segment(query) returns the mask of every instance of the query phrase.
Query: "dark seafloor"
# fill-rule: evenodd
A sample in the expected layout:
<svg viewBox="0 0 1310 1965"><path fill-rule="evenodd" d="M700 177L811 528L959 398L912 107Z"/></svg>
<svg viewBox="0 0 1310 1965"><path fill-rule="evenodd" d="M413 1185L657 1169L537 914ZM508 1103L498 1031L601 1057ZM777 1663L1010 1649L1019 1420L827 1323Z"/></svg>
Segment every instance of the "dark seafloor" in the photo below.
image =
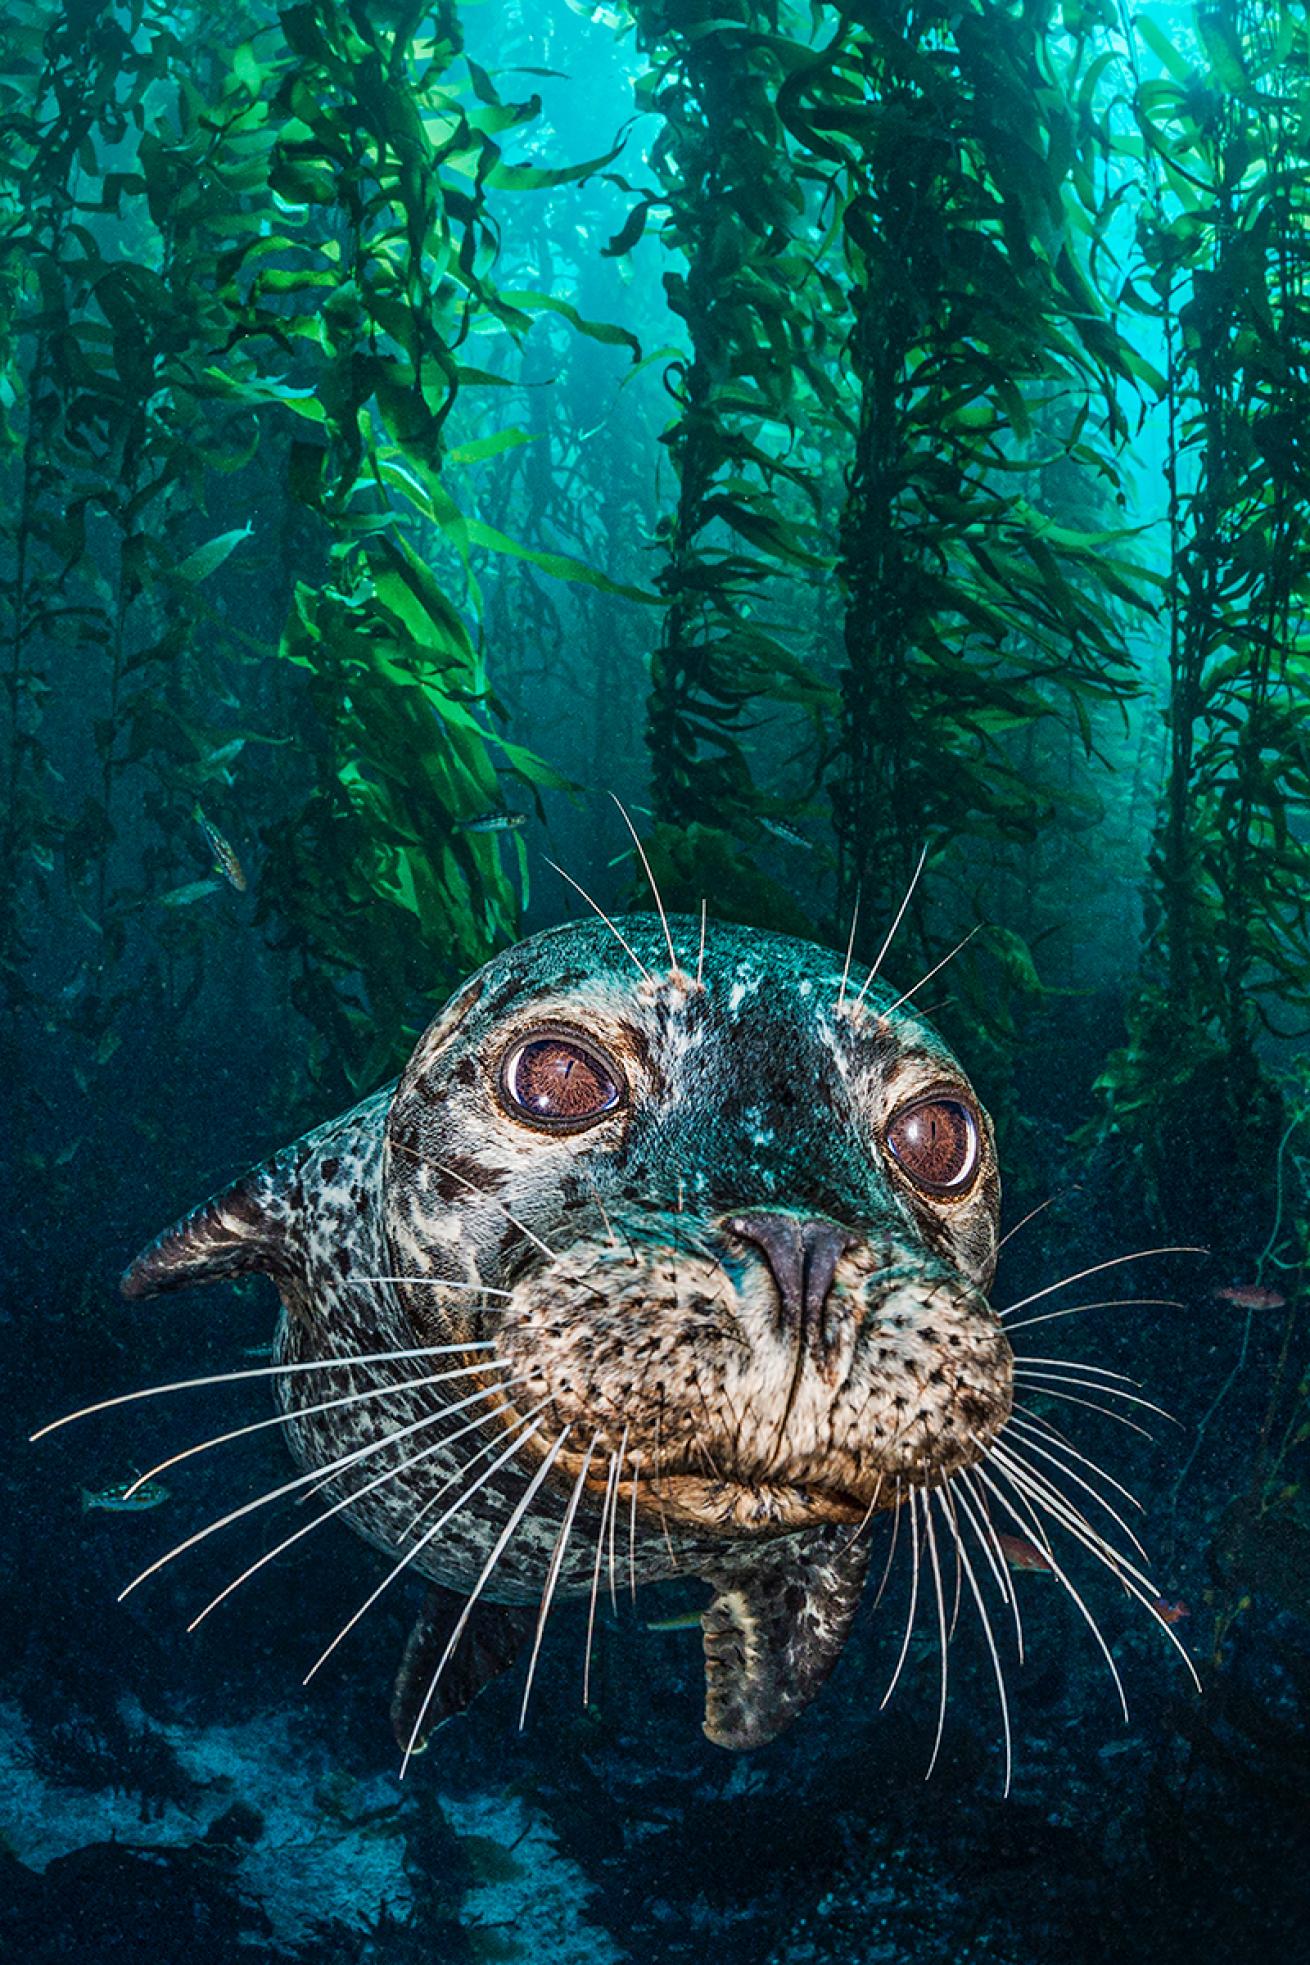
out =
<svg viewBox="0 0 1310 1965"><path fill-rule="evenodd" d="M396 239L352 280L340 269L377 219L346 134L402 122L376 39L412 9L318 0L308 7L14 0L0 20L0 409L6 738L0 1381L5 1532L0 1536L0 1959L204 1965L1310 1965L1310 1371L1305 746L1308 73L1303 9L1265 4L1153 7L576 7L571 0L459 10L473 56L452 204L497 190L491 142L523 125L529 166L593 159L549 190L549 217L532 223L504 207L463 256L447 329L467 373L449 432L400 413L379 370L414 349L360 301ZM193 1635L186 1622L263 1544L257 1521L116 1595L168 1543L286 1477L269 1431L168 1475L169 1500L141 1514L82 1501L203 1435L264 1417L265 1396L241 1385L128 1407L29 1446L58 1413L140 1384L240 1369L267 1343L276 1307L262 1283L131 1307L116 1295L122 1264L163 1224L297 1132L387 1079L410 1033L493 941L569 918L580 906L542 857L559 857L608 907L641 896L606 791L629 800L679 903L798 926L838 947L863 877L870 958L926 830L931 902L888 971L905 985L982 914L1010 935L1007 963L963 983L945 1016L982 1095L1005 1118L1002 1304L1132 1248L1204 1247L1122 1270L1108 1296L1179 1299L1040 1327L1062 1354L1136 1380L1177 1422L1153 1439L1090 1411L1064 1416L1071 1439L1146 1501L1144 1537L1200 1695L1162 1633L1089 1558L1070 1559L1124 1675L1126 1726L1103 1656L1050 1575L1019 1573L1028 1659L1008 1664L1014 1779L1004 1797L997 1698L983 1642L967 1614L950 1648L950 1710L929 1782L939 1659L921 1620L894 1702L880 1712L907 1609L903 1566L821 1696L782 1740L745 1758L709 1746L698 1631L646 1624L699 1605L678 1587L602 1604L589 1705L581 1705L585 1605L553 1612L526 1729L515 1677L439 1732L402 1784L386 1714L392 1676L417 1599L385 1600L307 1690L300 1678L379 1561L338 1523L262 1574ZM1154 607L1123 630L1131 658L1091 703L1061 696L1043 652L1011 694L896 698L907 782L855 809L851 758L877 717L851 678L862 535L840 516L857 432L816 387L782 448L806 506L798 546L757 502L777 488L749 444L714 455L696 531L669 519L688 477L686 344L764 389L758 344L801 375L815 347L833 372L857 360L851 327L707 324L668 257L727 293L743 262L687 128L661 152L644 70L728 37L728 60L783 64L767 74L776 105L791 44L864 33L865 75L931 106L865 152L882 174L849 196L847 235L804 173L790 208L807 252L832 259L823 304L835 315L897 213L928 232L924 136L946 126L930 77L945 48L1019 149L1004 194L1061 145L1035 136L1034 105L1073 146L1106 88L1123 112L1086 232L1160 302L1128 313L1143 366L1113 385L1153 400L1109 436L1099 465L1010 346L908 418L917 430L1000 403L1062 455L1042 473L1041 510L1083 531L1064 572L1089 610L1112 527L1143 530ZM466 706L547 764L467 754L452 781L423 774L340 621L282 638L296 583L355 596L387 496L437 455L501 475L458 494L521 558L433 519L435 474L406 533L457 599L491 681L461 668L439 744L461 743ZM723 566L697 537L764 555L778 645L812 654L823 685L742 675L710 701L741 753L698 805L650 691L652 593L666 613ZM303 316L322 331L275 372L264 291L235 269L261 225L319 225L339 257L316 265ZM250 97L297 120L270 180L223 235L219 133ZM396 928L396 882L376 872L387 846L459 858L440 905ZM215 436L216 366L287 423L258 450ZM791 91L787 140L808 168L863 124L837 95L808 126ZM938 291L964 309L953 260L915 266L909 314L890 307L883 328L927 336ZM501 251L516 299L512 358L491 345L475 273ZM350 807L352 761L394 758L414 804ZM907 528L923 508L962 539L978 513L928 471L912 481ZM357 102L325 136L279 71L279 32L325 99ZM252 882L237 893L212 874L193 806L235 841ZM505 840L460 847L453 823L498 800L529 818ZM177 127L179 74L197 91L185 138L135 179L143 131ZM988 65L1020 21L1040 22L1054 68ZM1277 349L1275 381L1247 387L1240 362L1216 382L1207 352ZM943 314L956 362L988 344L976 316ZM1182 765L1169 735L1209 702L1213 718ZM295 252L271 249L270 308L294 285ZM1247 1309L1220 1294L1259 1279L1279 1302ZM1170 641L1168 613L1223 627ZM523 425L506 453L476 454L488 432ZM1131 147L1153 116L1179 147Z"/></svg>

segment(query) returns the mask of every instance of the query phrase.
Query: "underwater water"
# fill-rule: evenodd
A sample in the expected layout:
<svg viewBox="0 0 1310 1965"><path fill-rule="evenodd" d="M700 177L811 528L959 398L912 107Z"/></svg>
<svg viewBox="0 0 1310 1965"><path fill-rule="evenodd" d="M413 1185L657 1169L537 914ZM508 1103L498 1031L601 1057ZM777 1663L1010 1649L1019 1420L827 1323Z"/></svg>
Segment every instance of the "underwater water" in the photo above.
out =
<svg viewBox="0 0 1310 1965"><path fill-rule="evenodd" d="M744 1965L1310 1961L1310 748L1310 177L1310 31L1283 0L1155 4L986 0L543 0L7 0L0 14L0 1015L5 1532L0 1543L0 1953L13 1959ZM523 1368L536 1428L442 1526L389 1402L426 1353L473 1378ZM171 1222L394 1082L453 997L401 1092L145 1260L154 1294L121 1294L121 1273ZM395 1531L350 1532L353 1462L320 1498L316 1475L362 1440L411 1481ZM426 1651L405 1650L428 1584L397 1556L423 1508L447 1622ZM763 1737L743 1749L706 1736L708 1688L740 1684ZM465 1671L484 1688L422 1743L416 1698ZM486 1581L483 1609L447 1680L435 1669L453 1614ZM318 1363L379 1346L406 1359L384 1386ZM329 1449L287 1418L325 1382ZM813 1549L859 1600L846 1635L832 1577L785 1567Z"/></svg>

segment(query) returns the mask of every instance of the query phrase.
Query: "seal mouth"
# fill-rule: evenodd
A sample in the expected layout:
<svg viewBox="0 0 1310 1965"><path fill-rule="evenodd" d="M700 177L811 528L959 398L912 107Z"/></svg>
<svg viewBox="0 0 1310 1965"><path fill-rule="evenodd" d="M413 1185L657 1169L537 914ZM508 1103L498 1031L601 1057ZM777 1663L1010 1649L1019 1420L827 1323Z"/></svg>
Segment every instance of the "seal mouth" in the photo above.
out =
<svg viewBox="0 0 1310 1965"><path fill-rule="evenodd" d="M637 1482L637 1504L649 1513L704 1528L731 1529L739 1533L767 1533L829 1523L857 1525L867 1519L878 1498L876 1488L864 1497L846 1488L816 1481L758 1480L707 1477L689 1473L653 1474ZM621 1488L631 1497L633 1483L621 1482Z"/></svg>

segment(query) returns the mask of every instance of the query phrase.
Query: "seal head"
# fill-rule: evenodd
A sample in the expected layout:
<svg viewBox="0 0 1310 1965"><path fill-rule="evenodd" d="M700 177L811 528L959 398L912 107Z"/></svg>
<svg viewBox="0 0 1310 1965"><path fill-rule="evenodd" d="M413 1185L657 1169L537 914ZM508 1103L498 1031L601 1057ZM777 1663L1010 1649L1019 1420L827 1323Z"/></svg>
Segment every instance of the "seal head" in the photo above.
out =
<svg viewBox="0 0 1310 1965"><path fill-rule="evenodd" d="M280 1282L287 1361L361 1361L341 1383L375 1382L379 1397L324 1414L313 1372L283 1381L291 1449L309 1470L368 1452L369 1489L343 1511L368 1538L485 1607L594 1591L603 1546L621 1520L634 1581L689 1574L706 1577L707 1732L728 1746L769 1739L813 1694L837 1658L865 1578L868 1520L980 1460L1011 1412L1012 1353L986 1297L996 1264L999 1182L991 1124L958 1062L929 1024L887 986L848 987L832 954L786 936L684 921L635 916L566 926L501 953L460 990L420 1040L398 1084L272 1161L159 1240L127 1273L129 1294L262 1267ZM434 1384L382 1352L467 1346L466 1378ZM413 1523L451 1483L466 1496L447 1528L414 1554ZM344 1497L363 1484L345 1468L332 1477ZM470 1380L485 1401L469 1423Z"/></svg>

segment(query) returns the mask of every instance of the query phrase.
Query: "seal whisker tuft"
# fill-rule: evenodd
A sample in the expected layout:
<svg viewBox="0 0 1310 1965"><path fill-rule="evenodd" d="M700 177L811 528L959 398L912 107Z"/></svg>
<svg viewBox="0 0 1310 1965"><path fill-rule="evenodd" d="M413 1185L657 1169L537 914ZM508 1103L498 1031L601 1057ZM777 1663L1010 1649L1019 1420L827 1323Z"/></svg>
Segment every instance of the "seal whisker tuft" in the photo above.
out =
<svg viewBox="0 0 1310 1965"><path fill-rule="evenodd" d="M1139 1539L1114 1507L1088 1482L1035 1441L1024 1441L1029 1451L1049 1461L1069 1480L1075 1483L1110 1516L1145 1561L1149 1561L1149 1554ZM1011 1462L1039 1476L1041 1470L1034 1468L1012 1441L1008 1448L998 1443L993 1450L998 1463L1004 1465Z"/></svg>
<svg viewBox="0 0 1310 1965"><path fill-rule="evenodd" d="M467 1487L438 1519L398 1560L337 1633L310 1667L302 1682L307 1686L322 1666L380 1597L441 1530L496 1473L519 1453L541 1428L539 1419L511 1441L508 1447Z"/></svg>
<svg viewBox="0 0 1310 1965"><path fill-rule="evenodd" d="M1109 1398L1113 1398L1149 1411L1176 1425L1181 1423L1164 1408L1116 1385L1107 1383L1100 1379L1084 1376L1079 1370L1053 1371L1049 1368L1035 1369L1028 1365L1016 1364L1014 1375L1017 1382L1030 1384L1037 1388L1073 1385Z"/></svg>
<svg viewBox="0 0 1310 1965"><path fill-rule="evenodd" d="M970 1480L971 1470L965 1470L956 1480L957 1498L995 1580L1002 1600L1010 1605L1015 1629L1017 1662L1021 1665L1024 1661L1024 1639L1018 1593L1008 1577L1004 1555L988 1512L985 1496L975 1491Z"/></svg>
<svg viewBox="0 0 1310 1965"><path fill-rule="evenodd" d="M1007 1333L1012 1336L1018 1330L1092 1310L1109 1307L1128 1307L1141 1306L1186 1308L1186 1304L1181 1299L1147 1298L1119 1298L1097 1300L1043 1313L1007 1326Z"/></svg>
<svg viewBox="0 0 1310 1965"><path fill-rule="evenodd" d="M1045 1399L1057 1400L1097 1412L1149 1440L1155 1436L1146 1428L1110 1407L1054 1388L1053 1384L1032 1383L1029 1388L1035 1395ZM1014 1409L1033 1416L1031 1409L1016 1399Z"/></svg>
<svg viewBox="0 0 1310 1965"><path fill-rule="evenodd" d="M1087 1467L1141 1512L1145 1514L1145 1506L1137 1496L1113 1476L1094 1459L1078 1450L1057 1428L1034 1414L1014 1412L1006 1425L1016 1427L1022 1438L1033 1432L1050 1447L1055 1448Z"/></svg>
<svg viewBox="0 0 1310 1965"><path fill-rule="evenodd" d="M1153 1598L1153 1581L1096 1533L1079 1513L1066 1502L1062 1507L1056 1505L1055 1490L1010 1466L1003 1471L1017 1490L1025 1495L1032 1505L1042 1507L1047 1514L1092 1553L1121 1584L1127 1593L1139 1602L1163 1631L1183 1660L1198 1691L1202 1690L1200 1678L1189 1654L1172 1628L1160 1613Z"/></svg>
<svg viewBox="0 0 1310 1965"><path fill-rule="evenodd" d="M400 1778L404 1778L442 1675L466 1627L475 1605L563 1447L571 1427L565 1425L542 1460L493 1545L477 1581L467 1599L430 1681L402 1756Z"/></svg>
<svg viewBox="0 0 1310 1965"><path fill-rule="evenodd" d="M142 1570L119 1594L118 1601L122 1601L153 1574L214 1533L256 1510L312 1483L319 1484L420 1430L440 1423L446 1409L438 1408L393 1433L385 1434L347 1453L325 1466L318 1466L242 1504L182 1541Z"/></svg>
<svg viewBox="0 0 1310 1965"><path fill-rule="evenodd" d="M1003 1320L1011 1316L1016 1312L1070 1284L1130 1262L1179 1253L1209 1254L1209 1250L1193 1245L1171 1245L1138 1250L1109 1259L1068 1275L1000 1310L996 1314Z"/></svg>
<svg viewBox="0 0 1310 1965"><path fill-rule="evenodd" d="M370 1387L306 1406L290 1409L211 1437L169 1456L137 1477L123 1492L127 1500L141 1487L170 1468L209 1449L272 1427L288 1425L309 1416L342 1409L370 1401L403 1395L415 1389L439 1385L476 1374L508 1368L502 1361L485 1361L451 1371L405 1379L392 1384Z"/></svg>
<svg viewBox="0 0 1310 1965"><path fill-rule="evenodd" d="M114 1396L80 1408L48 1423L29 1436L31 1444L77 1420L144 1399L186 1390L249 1380L325 1370L341 1370L374 1363L410 1360L496 1349L495 1339L470 1343L417 1347L263 1366L200 1376L153 1386Z"/></svg>
<svg viewBox="0 0 1310 1965"><path fill-rule="evenodd" d="M495 1417L494 1407L462 1427L408 1456L397 1467L385 1469L365 1484L341 1497L322 1513L287 1536L262 1554L212 1598L186 1627L191 1632L238 1588L286 1550L340 1513L429 1459ZM457 1415L517 1382L511 1378L443 1409L443 1417Z"/></svg>
<svg viewBox="0 0 1310 1965"><path fill-rule="evenodd" d="M524 1729L542 1641L560 1572L595 1449L601 1434L597 1431L589 1442L571 1492L550 1561L541 1600L519 1716L519 1731Z"/></svg>
<svg viewBox="0 0 1310 1965"><path fill-rule="evenodd" d="M1125 1724L1129 1724L1129 1710L1120 1673L1099 1625L1052 1551L1049 1539L1033 1510L1025 1505L1021 1496L1014 1505L998 1484L980 1466L976 1471L979 1479L1024 1536L1033 1538L1051 1565L1052 1572L1075 1604L1091 1632L1106 1661L1115 1686Z"/></svg>
<svg viewBox="0 0 1310 1965"><path fill-rule="evenodd" d="M618 1451L610 1454L606 1483L598 1527L587 1621L582 1692L583 1709L588 1705L592 1648L601 1573L604 1557L607 1522L617 1495L617 1480L620 1462Z"/></svg>

